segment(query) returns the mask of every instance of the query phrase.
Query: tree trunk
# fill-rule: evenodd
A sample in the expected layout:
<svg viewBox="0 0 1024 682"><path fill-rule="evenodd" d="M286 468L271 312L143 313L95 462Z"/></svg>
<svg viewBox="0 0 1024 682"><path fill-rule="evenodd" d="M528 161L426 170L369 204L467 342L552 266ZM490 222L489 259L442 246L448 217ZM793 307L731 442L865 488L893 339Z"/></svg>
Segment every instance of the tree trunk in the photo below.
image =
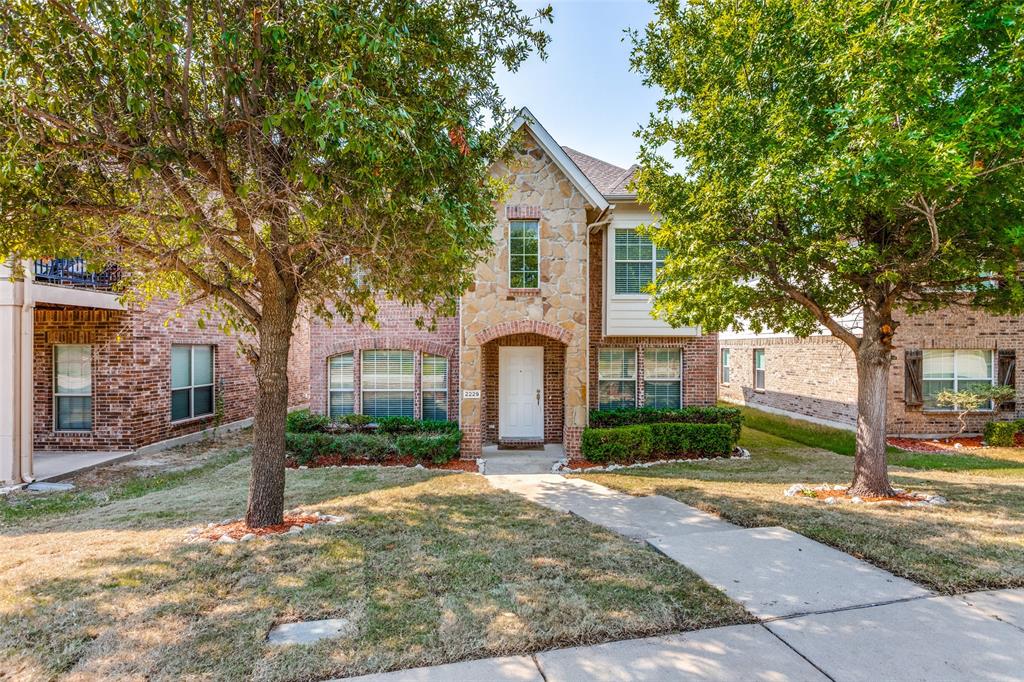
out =
<svg viewBox="0 0 1024 682"><path fill-rule="evenodd" d="M250 527L261 527L283 523L285 471L285 432L288 404L288 358L296 306L288 304L274 305L264 301L261 325L258 329L259 353L256 363L257 397L253 433L253 449L246 521Z"/></svg>
<svg viewBox="0 0 1024 682"><path fill-rule="evenodd" d="M863 497L886 496L894 494L888 477L885 434L889 376L892 353L891 340L894 327L889 314L881 315L867 307L864 316L864 331L856 356L858 379L858 408L854 473L850 494Z"/></svg>

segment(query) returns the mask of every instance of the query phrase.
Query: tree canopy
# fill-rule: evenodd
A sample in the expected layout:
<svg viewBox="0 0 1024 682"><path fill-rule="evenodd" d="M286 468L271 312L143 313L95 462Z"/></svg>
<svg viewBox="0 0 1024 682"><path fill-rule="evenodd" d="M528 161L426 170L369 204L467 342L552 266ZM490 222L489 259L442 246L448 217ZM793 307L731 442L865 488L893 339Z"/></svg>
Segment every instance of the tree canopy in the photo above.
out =
<svg viewBox="0 0 1024 682"><path fill-rule="evenodd" d="M133 284L226 302L244 325L257 328L261 315L260 280L275 279L315 309L372 315L373 293L449 307L467 284L472 265L486 247L496 188L487 176L488 162L501 154L509 116L493 79L496 62L513 69L548 37L509 0L432 2L347 0L180 0L43 2L16 0L0 8L0 71L0 252L49 255L72 253L119 260L135 278Z"/></svg>
<svg viewBox="0 0 1024 682"><path fill-rule="evenodd" d="M373 320L377 296L424 306L429 315L450 313L471 279L473 266L489 248L494 201L502 188L489 175L489 164L506 153L511 117L494 80L497 63L514 71L533 49L543 53L548 38L538 25L551 19L550 7L528 16L509 0L97 0L11 0L0 8L0 256L76 255L124 266L130 290L144 296L178 294L187 302L203 301L227 314L227 324L250 332L247 350L255 368L257 391L248 523L257 527L282 522L288 359L292 326L301 305L320 315Z"/></svg>
<svg viewBox="0 0 1024 682"><path fill-rule="evenodd" d="M635 36L633 66L664 93L657 112L643 130L644 150L638 192L662 218L654 238L673 253L657 285L657 307L672 322L701 325L710 332L745 323L753 329L810 334L823 324L850 343L840 319L873 302L916 310L955 303L1007 310L1020 307L1019 267L1024 228L1021 187L1024 180L1024 9L1017 2L866 2L859 0L689 2L664 0L648 30ZM666 146L689 164L677 174L659 152Z"/></svg>

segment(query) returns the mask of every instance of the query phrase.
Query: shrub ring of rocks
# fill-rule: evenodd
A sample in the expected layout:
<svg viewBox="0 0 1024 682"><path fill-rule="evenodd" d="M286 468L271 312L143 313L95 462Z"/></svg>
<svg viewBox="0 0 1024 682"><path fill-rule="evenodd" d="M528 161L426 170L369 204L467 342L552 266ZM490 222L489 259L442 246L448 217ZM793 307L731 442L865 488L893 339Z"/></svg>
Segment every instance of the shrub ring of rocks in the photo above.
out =
<svg viewBox="0 0 1024 682"><path fill-rule="evenodd" d="M846 495L850 486L825 484L814 486L803 484L795 484L784 490L783 497L799 497L820 501L828 505L833 505L841 503L860 504L891 504L895 503L905 507L922 507L939 506L948 504L948 500L944 496L917 492L911 492L901 488L894 488L896 495L892 497L863 499L862 497Z"/></svg>
<svg viewBox="0 0 1024 682"><path fill-rule="evenodd" d="M186 533L185 542L191 544L232 544L249 542L253 540L268 539L280 536L293 536L319 525L335 525L349 520L350 516L324 514L318 511L309 512L298 509L285 511L283 523L263 528L250 528L246 526L244 517L223 520L219 522L191 528Z"/></svg>
<svg viewBox="0 0 1024 682"><path fill-rule="evenodd" d="M569 460L563 459L553 465L551 473L572 473L605 472L635 468L649 468L657 465L687 463L696 463L712 461L743 460L750 459L751 455L747 449L737 446L729 457L683 457L625 464L611 464L600 466L594 466L576 467L570 466Z"/></svg>

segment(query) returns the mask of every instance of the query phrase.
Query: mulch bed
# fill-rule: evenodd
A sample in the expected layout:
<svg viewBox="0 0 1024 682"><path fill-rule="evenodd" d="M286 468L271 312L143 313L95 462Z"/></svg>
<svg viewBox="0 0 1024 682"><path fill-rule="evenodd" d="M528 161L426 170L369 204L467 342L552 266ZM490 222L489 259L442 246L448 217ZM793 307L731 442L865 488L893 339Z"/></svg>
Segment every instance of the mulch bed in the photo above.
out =
<svg viewBox="0 0 1024 682"><path fill-rule="evenodd" d="M426 469L445 470L468 472L477 472L478 468L475 460L454 459L444 464L435 464L431 462L419 462L413 457L394 458L382 461L374 461L366 458L348 457L337 455L322 455L304 465L300 466L296 461L290 458L286 459L286 467L294 469L305 467L310 469L340 466L390 466L413 467L419 465Z"/></svg>
<svg viewBox="0 0 1024 682"><path fill-rule="evenodd" d="M261 536L285 533L295 526L301 527L307 524L311 525L328 522L330 517L301 514L299 515L284 515L284 523L258 528L252 528L246 525L245 520L238 520L224 524L220 524L205 528L197 536L214 541L218 540L224 535L228 535L235 540L239 540L243 537L250 534L257 536Z"/></svg>
<svg viewBox="0 0 1024 682"><path fill-rule="evenodd" d="M922 453L946 453L986 447L981 436L960 436L951 438L935 439L893 438L886 439L889 445L906 451ZM1014 447L1024 447L1024 434L1016 434Z"/></svg>

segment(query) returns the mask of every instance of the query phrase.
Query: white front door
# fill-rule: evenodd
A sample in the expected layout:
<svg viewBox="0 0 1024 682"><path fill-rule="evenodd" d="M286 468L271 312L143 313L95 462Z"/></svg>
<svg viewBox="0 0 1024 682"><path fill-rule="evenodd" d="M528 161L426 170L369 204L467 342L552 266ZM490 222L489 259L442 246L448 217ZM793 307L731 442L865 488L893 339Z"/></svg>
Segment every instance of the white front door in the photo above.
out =
<svg viewBox="0 0 1024 682"><path fill-rule="evenodd" d="M504 346L499 348L499 437L504 438L533 439L543 440L544 431L543 398L543 347L524 347Z"/></svg>

